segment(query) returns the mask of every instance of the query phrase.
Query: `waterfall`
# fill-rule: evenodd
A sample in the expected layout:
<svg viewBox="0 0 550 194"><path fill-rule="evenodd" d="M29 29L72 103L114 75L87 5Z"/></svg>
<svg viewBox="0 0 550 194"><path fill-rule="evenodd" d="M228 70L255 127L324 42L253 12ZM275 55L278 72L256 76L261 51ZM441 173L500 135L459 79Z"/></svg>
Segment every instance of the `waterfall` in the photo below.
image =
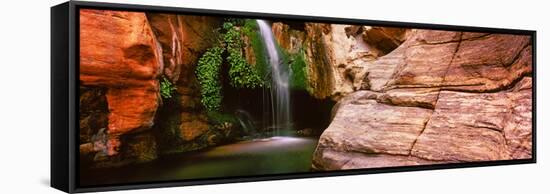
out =
<svg viewBox="0 0 550 194"><path fill-rule="evenodd" d="M235 112L235 116L236 116L238 121L245 133L247 135L251 136L256 135L257 132L256 127L254 123L254 120L252 116L249 112L246 111L241 109L237 109Z"/></svg>
<svg viewBox="0 0 550 194"><path fill-rule="evenodd" d="M275 135L286 135L286 133L291 127L290 103L289 76L288 66L284 64L281 64L281 60L276 42L275 41L271 26L269 23L263 20L256 20L260 31L260 35L268 55L268 60L271 70L271 86L269 89L269 94L271 98L272 121L277 134Z"/></svg>

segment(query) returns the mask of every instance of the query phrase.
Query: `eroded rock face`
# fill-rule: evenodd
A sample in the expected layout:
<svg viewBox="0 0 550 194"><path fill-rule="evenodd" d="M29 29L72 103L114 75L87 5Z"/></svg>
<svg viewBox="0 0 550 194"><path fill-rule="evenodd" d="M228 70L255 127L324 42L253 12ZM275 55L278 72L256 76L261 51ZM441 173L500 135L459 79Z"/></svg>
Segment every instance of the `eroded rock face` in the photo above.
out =
<svg viewBox="0 0 550 194"><path fill-rule="evenodd" d="M326 24L306 23L307 40L306 45L306 60L309 65L307 71L309 87L316 98L325 98L331 95L336 81L335 71L333 65L329 60L329 52L325 43L326 39L324 34L330 33L330 25Z"/></svg>
<svg viewBox="0 0 550 194"><path fill-rule="evenodd" d="M278 43L281 48L290 53L296 53L300 52L300 49L303 49L303 45L305 41L306 37L305 38L305 33L306 32L301 29L293 29L291 25L280 22L277 22L272 24L272 30L277 43Z"/></svg>
<svg viewBox="0 0 550 194"><path fill-rule="evenodd" d="M195 75L196 63L203 52L213 44L215 30L223 21L217 18L202 16L188 16L168 14L117 11L87 10L83 9L80 15L80 81L82 86L81 101L83 109L81 121L81 150L87 158L91 152L95 166L115 166L127 164L136 161L150 161L165 150L157 151L157 147L164 148L165 140L172 140L169 145L181 146L186 143L195 144L195 140L209 131L209 124L200 103L200 91ZM173 98L163 100L159 94L159 79L167 79L176 86L176 91ZM155 127L155 118L167 121L165 125ZM159 138L168 134L161 130L171 130L169 138ZM164 111L165 105L171 111ZM159 116L159 109L164 114Z"/></svg>
<svg viewBox="0 0 550 194"><path fill-rule="evenodd" d="M331 98L336 100L354 91L362 89L368 89L372 87L368 79L371 77L378 77L380 72L385 75L386 80L394 72L392 68L397 61L402 58L394 57L387 57L380 62L382 67L371 71L367 70L368 64L394 50L398 49L408 35L408 29L348 25L330 24L306 23L305 30L307 32L306 41L306 56L308 64L307 72L313 95L318 98ZM392 65L384 65L383 62L390 63ZM369 73L373 73L368 77L365 75ZM376 88L378 83L374 83Z"/></svg>
<svg viewBox="0 0 550 194"><path fill-rule="evenodd" d="M160 48L144 13L117 11L87 10L85 9L80 11L80 82L82 86L104 88L108 109L108 123L106 131L106 138L102 144L104 150L95 150L105 152L105 156L114 156L119 154L122 136L140 132L148 129L153 125L153 121L159 102L159 85L157 79L163 69L162 52ZM138 155L143 152L136 151Z"/></svg>
<svg viewBox="0 0 550 194"><path fill-rule="evenodd" d="M358 91L343 98L337 106L336 115L327 130L323 133L323 137L320 141L320 145L335 145L333 150L343 149L343 151L354 151L372 153L381 153L407 155L416 139L421 132L431 116L432 110L418 107L400 107L379 103L375 100L369 99L369 91ZM377 141L381 139L386 139L389 141Z"/></svg>
<svg viewBox="0 0 550 194"><path fill-rule="evenodd" d="M155 35L159 43L162 48L165 67L162 73L174 83L178 83L181 79L185 83L189 82L194 76L188 76L189 70L193 73L194 68L201 54L208 48L212 46L215 34L215 30L221 24L221 20L213 17L201 16L194 16L154 13L147 13L147 17Z"/></svg>
<svg viewBox="0 0 550 194"><path fill-rule="evenodd" d="M191 141L207 132L209 128L205 114L200 102L200 89L195 74L196 65L199 58L205 50L213 46L216 28L220 27L222 20L218 18L203 16L191 16L170 14L148 13L147 17L162 49L165 67L163 73L164 76L176 85L175 106L173 104L167 105L169 109L175 109L168 115L162 115L166 119L166 117L174 117L177 133L178 138L184 141ZM165 126L163 130L173 130L173 126Z"/></svg>
<svg viewBox="0 0 550 194"><path fill-rule="evenodd" d="M79 91L80 95L79 100L79 137L80 135L79 142L84 143L92 143L92 137L97 134L100 129L106 129L108 124L108 113L109 115L105 93L105 89L101 88L93 87L80 87Z"/></svg>
<svg viewBox="0 0 550 194"><path fill-rule="evenodd" d="M406 40L388 54L376 58L344 66L361 66L362 68L355 76L364 81L368 82L369 88L355 89L348 95L341 99L333 111L334 115L333 121L321 136L313 161L313 169L329 170L429 164L531 158L532 142L532 117L531 113L532 97L532 54L530 38L526 36L426 30L414 30L407 31ZM348 33L355 31L348 28Z"/></svg>
<svg viewBox="0 0 550 194"><path fill-rule="evenodd" d="M362 28L363 32L360 31L355 33L357 34L360 33L367 44L374 48L371 50L377 50L376 52L378 56L384 55L392 51L405 41L407 37L406 35L409 30L402 28L383 27L379 27L363 26Z"/></svg>

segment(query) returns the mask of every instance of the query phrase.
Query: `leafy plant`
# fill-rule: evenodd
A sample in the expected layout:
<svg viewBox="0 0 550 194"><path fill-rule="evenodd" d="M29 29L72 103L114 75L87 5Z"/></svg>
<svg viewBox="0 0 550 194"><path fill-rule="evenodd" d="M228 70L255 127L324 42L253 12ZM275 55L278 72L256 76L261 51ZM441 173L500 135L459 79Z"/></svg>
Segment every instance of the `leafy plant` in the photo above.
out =
<svg viewBox="0 0 550 194"><path fill-rule="evenodd" d="M305 54L303 50L300 50L300 52L293 54L290 55L290 78L289 83L290 81L290 86L295 89L307 89L307 65L305 59Z"/></svg>
<svg viewBox="0 0 550 194"><path fill-rule="evenodd" d="M207 115L209 119L209 122L215 125L223 124L225 123L229 123L236 124L238 121L235 115L231 114L228 114L215 111L209 111L208 110Z"/></svg>
<svg viewBox="0 0 550 194"><path fill-rule="evenodd" d="M224 49L220 47L214 47L207 50L199 60L196 71L197 78L201 87L201 102L207 110L212 111L217 111L220 109L223 96L222 95L222 88L220 76L220 71L222 63L222 54Z"/></svg>
<svg viewBox="0 0 550 194"><path fill-rule="evenodd" d="M307 69L307 64L305 60L305 52L302 48L296 53L290 53L282 48L281 50L282 56L282 60L283 64L288 64L289 70L289 84L292 89L303 90L308 90Z"/></svg>
<svg viewBox="0 0 550 194"><path fill-rule="evenodd" d="M199 60L196 71L197 78L201 87L201 103L210 111L219 111L221 107L221 103L223 98L222 92L221 73L221 68L224 61L230 65L228 74L231 86L238 88L252 88L262 87L266 82L254 67L253 65L247 63L242 53L243 45L242 37L251 33L252 29L248 20L236 19L228 19L222 24L222 29L218 29L219 36L217 37L218 44L207 50ZM260 48L254 50L260 50Z"/></svg>
<svg viewBox="0 0 550 194"><path fill-rule="evenodd" d="M172 98L172 94L176 89L176 87L165 77L164 76L160 83L160 91L161 97L167 99Z"/></svg>
<svg viewBox="0 0 550 194"><path fill-rule="evenodd" d="M253 66L247 63L242 54L243 44L241 37L242 37L242 33L240 29L230 23L226 22L223 27L228 31L224 35L223 39L227 50L228 54L227 60L230 65L229 74L230 79L230 83L233 87L246 88L254 88L262 86L262 80L261 78L253 67Z"/></svg>
<svg viewBox="0 0 550 194"><path fill-rule="evenodd" d="M256 63L254 67L258 75L262 78L264 87L269 87L269 81L270 73L269 64L266 51L263 44L262 40L258 32L259 28L255 20L250 19L246 19L242 28L242 31L246 37L248 37L251 46L254 53Z"/></svg>

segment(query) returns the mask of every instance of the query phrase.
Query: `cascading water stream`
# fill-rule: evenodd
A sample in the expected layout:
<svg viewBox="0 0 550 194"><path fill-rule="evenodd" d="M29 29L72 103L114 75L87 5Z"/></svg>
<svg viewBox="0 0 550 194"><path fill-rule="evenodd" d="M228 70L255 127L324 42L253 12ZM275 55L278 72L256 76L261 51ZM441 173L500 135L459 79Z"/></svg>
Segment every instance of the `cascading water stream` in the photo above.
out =
<svg viewBox="0 0 550 194"><path fill-rule="evenodd" d="M248 112L244 110L240 109L239 109L235 111L235 115L244 132L248 135L254 136L257 132L252 115Z"/></svg>
<svg viewBox="0 0 550 194"><path fill-rule="evenodd" d="M271 25L267 22L263 20L256 20L260 31L260 35L268 55L268 60L271 70L271 86L269 90L271 99L272 121L277 134L275 135L286 135L286 133L291 127L290 102L289 79L289 74L288 67L281 63L278 48L273 35Z"/></svg>

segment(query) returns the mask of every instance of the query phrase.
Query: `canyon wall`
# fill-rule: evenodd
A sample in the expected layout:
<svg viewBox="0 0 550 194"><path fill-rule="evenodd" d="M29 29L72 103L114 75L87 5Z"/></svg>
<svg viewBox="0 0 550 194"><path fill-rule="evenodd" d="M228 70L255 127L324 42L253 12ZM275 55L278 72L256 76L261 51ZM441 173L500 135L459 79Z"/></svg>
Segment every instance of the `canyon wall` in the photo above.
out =
<svg viewBox="0 0 550 194"><path fill-rule="evenodd" d="M337 102L333 110L331 123L321 136L313 158L313 169L328 170L461 162L531 158L532 144L532 44L529 36L331 24L274 22L271 28L280 47L289 55L303 55L306 64L305 69L306 89L314 98L331 99ZM200 91L195 74L197 60L207 48L212 47L216 31L224 20L214 17L117 11L90 10L82 9L80 15L80 123L80 148L82 161L91 161L97 166L114 166L153 160L160 154L184 152L215 145L228 136L234 126L223 123L212 126L200 102ZM251 65L257 61L250 37L244 36L244 56ZM163 98L160 94L160 83L166 79L176 87L172 98Z"/></svg>
<svg viewBox="0 0 550 194"><path fill-rule="evenodd" d="M319 97L330 97L338 101L333 110L333 120L321 137L313 159L313 168L317 170L331 170L477 161L521 159L531 158L532 144L532 76L532 44L529 36L411 29L402 29L359 26L316 24L308 24L310 38L322 40L310 46L311 66L321 64L315 72L328 72L334 76L326 76L333 85L317 91ZM321 78L310 77L314 81Z"/></svg>
<svg viewBox="0 0 550 194"><path fill-rule="evenodd" d="M155 142L153 136L146 131L152 126L155 114L160 102L158 76L161 75L164 64L161 57L162 52L144 14L135 12L102 11L92 10L82 10L80 17L80 82L81 86L80 109L96 116L80 120L81 132L81 152L88 153L95 153L93 160L106 165L118 165L128 162L127 158L143 161L148 161L156 157ZM86 130L88 134L84 135L82 129L91 126L95 128ZM95 119L107 115L106 121ZM99 122L95 125L90 125L90 122ZM81 113L81 117L87 115Z"/></svg>
<svg viewBox="0 0 550 194"><path fill-rule="evenodd" d="M143 162L155 159L160 152L166 152L166 144L178 151L186 151L199 148L195 142L196 138L208 132L209 128L205 113L200 105L199 88L194 76L195 66L200 55L213 44L211 37L215 29L221 24L221 20L210 17L188 16L169 14L148 14L140 12L90 10L82 9L80 15L80 148L84 161L93 161L95 166L117 166L135 162ZM173 99L163 99L159 93L159 81L165 78L175 85L176 90ZM170 121L166 126L157 127L156 119L165 119Z"/></svg>
<svg viewBox="0 0 550 194"><path fill-rule="evenodd" d="M312 95L318 98L330 98L336 100L354 91L364 89L369 89L369 82L362 79L369 79L364 75L368 73L365 67L367 63L392 51L404 41L409 29L393 28L385 28L364 26L342 25L315 23L306 23L305 28L307 35L305 42L306 46L306 55L308 64L308 78ZM388 74L389 69L379 68L375 73Z"/></svg>
<svg viewBox="0 0 550 194"><path fill-rule="evenodd" d="M170 153L188 151L199 149L208 146L208 143L197 143L198 138L205 135L209 132L210 126L207 119L206 113L200 102L200 88L195 75L195 71L198 59L203 53L215 43L216 29L221 26L223 20L218 18L203 16L194 16L156 13L147 13L147 17L156 37L159 43L162 48L165 67L163 76L176 86L176 93L172 99L165 99L164 106L159 109L158 121L155 130L158 138L164 144L159 144L160 151Z"/></svg>

